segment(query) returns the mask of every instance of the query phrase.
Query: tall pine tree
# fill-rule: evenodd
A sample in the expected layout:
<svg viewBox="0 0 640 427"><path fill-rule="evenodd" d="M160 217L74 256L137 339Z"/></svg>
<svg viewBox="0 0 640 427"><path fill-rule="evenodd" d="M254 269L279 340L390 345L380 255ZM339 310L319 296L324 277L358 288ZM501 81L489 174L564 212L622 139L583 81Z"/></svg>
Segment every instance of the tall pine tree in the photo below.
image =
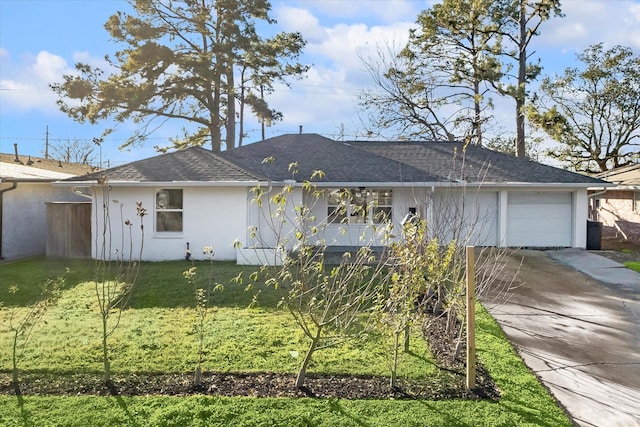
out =
<svg viewBox="0 0 640 427"><path fill-rule="evenodd" d="M132 13L116 12L104 26L120 49L111 57L107 57L110 74L86 64L76 64L77 74L64 76L63 83L52 85L52 89L59 95L58 105L61 110L77 121L94 123L111 118L118 122L133 121L139 127L124 145L143 140L167 120L179 119L190 124L181 138L174 140L175 145L203 145L209 140L213 151L220 151L225 144L227 149L236 147L236 104L248 102L236 85L237 77L241 71L270 89L275 81L285 81L289 77L300 77L308 68L296 62L306 43L299 33L280 33L272 38L261 38L257 31L256 22L276 23L269 15L270 3L266 0L130 0ZM255 62L246 60L260 51L261 61Z"/></svg>

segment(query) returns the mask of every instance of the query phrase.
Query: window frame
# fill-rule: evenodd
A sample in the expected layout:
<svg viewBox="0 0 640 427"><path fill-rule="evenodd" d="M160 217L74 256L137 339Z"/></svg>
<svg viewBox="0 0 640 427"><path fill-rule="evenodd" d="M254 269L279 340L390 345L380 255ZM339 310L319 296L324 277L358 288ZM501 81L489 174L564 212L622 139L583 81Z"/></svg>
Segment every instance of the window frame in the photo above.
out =
<svg viewBox="0 0 640 427"><path fill-rule="evenodd" d="M332 188L328 190L327 203L327 224L367 225L372 224L380 224L392 221L393 215L393 189L389 188L373 188L360 187L356 188ZM383 220L379 215L380 212L386 212ZM378 203L382 199L384 203Z"/></svg>
<svg viewBox="0 0 640 427"><path fill-rule="evenodd" d="M154 189L154 233L160 235L173 235L182 234L184 231L184 190L181 188L171 188L163 187ZM159 219L162 214L176 214L173 220L169 218L169 227L166 229L159 229L159 225L164 222ZM169 229L172 221L176 221L179 217L179 229ZM161 206L160 199L161 194L166 194L166 202L167 206ZM174 192L179 190L180 194L179 198L172 198L169 192ZM173 206L170 204L176 203L179 199L179 206Z"/></svg>

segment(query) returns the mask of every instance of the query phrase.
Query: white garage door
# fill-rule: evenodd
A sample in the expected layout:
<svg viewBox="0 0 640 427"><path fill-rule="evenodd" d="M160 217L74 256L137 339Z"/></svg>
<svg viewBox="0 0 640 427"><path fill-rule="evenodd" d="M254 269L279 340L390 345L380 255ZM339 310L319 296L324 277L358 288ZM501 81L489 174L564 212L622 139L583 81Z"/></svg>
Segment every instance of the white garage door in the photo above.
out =
<svg viewBox="0 0 640 427"><path fill-rule="evenodd" d="M508 198L507 229L507 238L508 246L529 247L570 247L572 242L572 211L572 194L568 192L549 193L545 192L525 192L521 193L509 193Z"/></svg>

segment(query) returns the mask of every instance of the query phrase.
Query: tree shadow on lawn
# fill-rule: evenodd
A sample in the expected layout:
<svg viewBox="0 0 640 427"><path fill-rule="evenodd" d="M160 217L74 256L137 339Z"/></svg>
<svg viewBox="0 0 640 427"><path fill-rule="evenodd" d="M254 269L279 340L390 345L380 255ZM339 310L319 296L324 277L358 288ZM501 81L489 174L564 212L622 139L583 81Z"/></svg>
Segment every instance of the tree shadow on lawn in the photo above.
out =
<svg viewBox="0 0 640 427"><path fill-rule="evenodd" d="M19 406L20 414L21 418L24 424L24 426L35 426L34 422L31 421L29 412L26 409L24 403L24 399L22 395L19 390L19 387L17 387L16 393L18 408Z"/></svg>
<svg viewBox="0 0 640 427"><path fill-rule="evenodd" d="M131 414L125 401L119 394L118 396L117 390L113 389L112 392L113 398L124 413L129 421L128 425L139 427L143 427L136 419L133 414Z"/></svg>
<svg viewBox="0 0 640 427"><path fill-rule="evenodd" d="M0 265L0 275L4 286L0 286L0 301L5 309L16 307L26 307L32 305L42 294L42 287L49 280L55 280L60 277L64 278L63 291L73 290L76 286L93 278L93 261L83 260L74 260L39 257ZM14 285L18 289L15 292L11 289Z"/></svg>
<svg viewBox="0 0 640 427"><path fill-rule="evenodd" d="M341 402L339 399L329 399L328 401L329 411L340 414L354 423L358 426L365 427L370 427L371 424L366 423L349 412Z"/></svg>

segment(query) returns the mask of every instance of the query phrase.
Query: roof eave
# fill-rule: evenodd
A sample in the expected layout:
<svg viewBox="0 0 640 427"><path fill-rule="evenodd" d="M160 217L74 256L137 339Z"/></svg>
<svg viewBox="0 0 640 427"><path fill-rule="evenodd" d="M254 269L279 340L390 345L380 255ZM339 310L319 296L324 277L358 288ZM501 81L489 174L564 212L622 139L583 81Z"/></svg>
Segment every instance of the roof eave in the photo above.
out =
<svg viewBox="0 0 640 427"><path fill-rule="evenodd" d="M318 187L383 187L406 188L420 187L451 188L476 187L491 188L538 188L542 189L581 188L590 189L615 187L615 184L605 183L600 184L588 183L541 183L519 182L436 182L383 182L361 181L342 182L328 181L311 181L312 184ZM281 181L256 180L250 181L122 181L114 180L106 182L113 187L148 187L171 186L194 187L243 187L270 184L276 184L302 186L304 181L285 180ZM65 187L99 186L98 180L88 180L86 181L53 181L54 186Z"/></svg>
<svg viewBox="0 0 640 427"><path fill-rule="evenodd" d="M597 187L601 188L614 186L611 184L605 183L601 184L589 183L553 183L519 182L469 182L459 181L443 182L439 181L429 182L387 182L353 181L349 182L339 181L312 181L311 183L318 187L392 187L399 188L426 187L455 188L472 187L495 188L504 188L506 187L551 189L556 188L583 188L587 189ZM261 184L272 183L289 184L295 186L299 186L303 185L304 181L299 181L286 180L282 181L262 181Z"/></svg>
<svg viewBox="0 0 640 427"><path fill-rule="evenodd" d="M112 187L150 187L169 186L192 187L242 187L258 185L259 181L256 180L252 181L126 181L110 180L105 183ZM89 180L85 181L57 181L53 183L55 186L64 187L87 187L100 186L97 180Z"/></svg>
<svg viewBox="0 0 640 427"><path fill-rule="evenodd" d="M61 178L16 178L4 177L0 177L0 183L11 183L15 182L18 183L51 183L55 182Z"/></svg>
<svg viewBox="0 0 640 427"><path fill-rule="evenodd" d="M640 185L623 185L613 184L613 183L605 187L608 189L611 190L634 191L640 190ZM601 186L597 188L603 188L606 186ZM595 186L594 188L590 188L592 189L596 189Z"/></svg>

